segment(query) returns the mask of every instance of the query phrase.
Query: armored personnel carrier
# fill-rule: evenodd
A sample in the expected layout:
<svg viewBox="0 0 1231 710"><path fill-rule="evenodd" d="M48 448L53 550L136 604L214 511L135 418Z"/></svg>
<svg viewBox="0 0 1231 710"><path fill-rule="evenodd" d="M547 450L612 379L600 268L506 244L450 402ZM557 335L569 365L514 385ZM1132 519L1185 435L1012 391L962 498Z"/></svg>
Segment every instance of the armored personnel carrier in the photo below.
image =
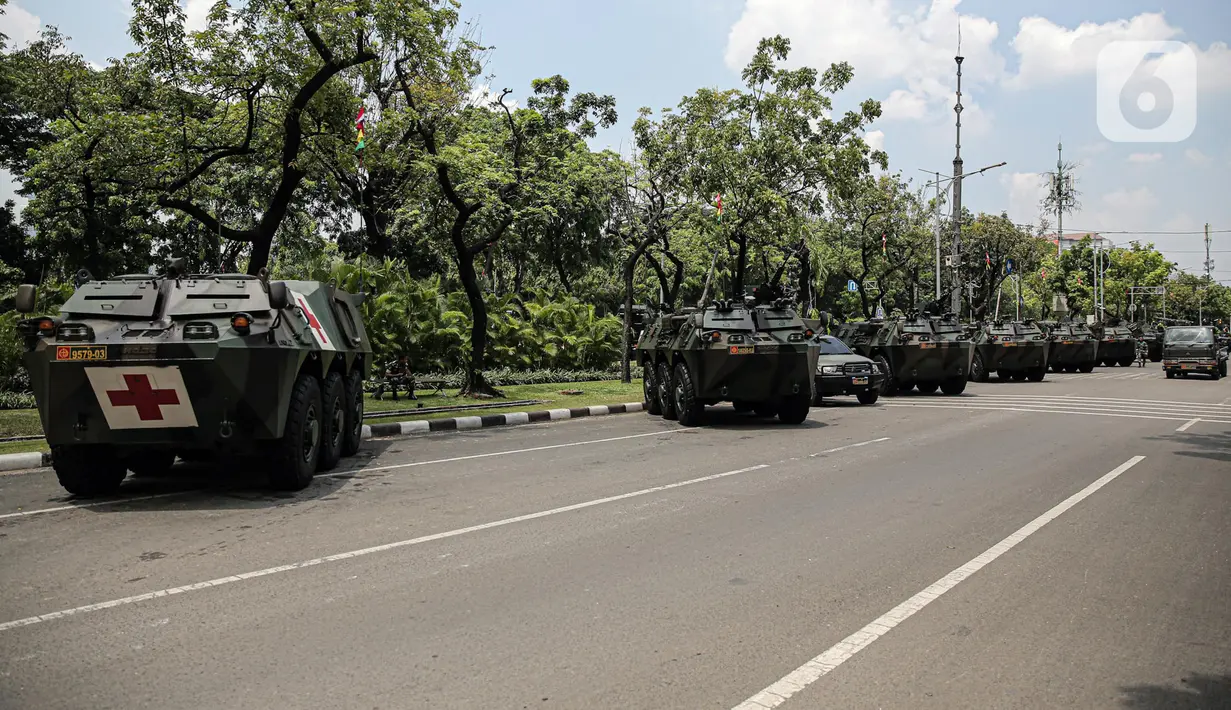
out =
<svg viewBox="0 0 1231 710"><path fill-rule="evenodd" d="M1054 372L1091 372L1098 361L1099 342L1085 323L1068 320L1039 322L1048 334L1049 349L1047 358L1050 369Z"/></svg>
<svg viewBox="0 0 1231 710"><path fill-rule="evenodd" d="M1099 341L1098 351L1099 363L1106 367L1118 366L1127 367L1132 366L1136 359L1137 338L1128 325L1116 321L1109 323L1097 323L1091 327L1091 332Z"/></svg>
<svg viewBox="0 0 1231 710"><path fill-rule="evenodd" d="M358 307L363 298L315 281L269 281L266 275L185 274L181 260L174 260L160 275L127 275L97 281L84 272L77 276L77 288L56 317L27 318L19 323L25 359L56 474L65 490L84 497L116 492L129 471L147 475L171 468L176 458L207 459L222 454L261 455L273 487L292 491L307 487L317 470L327 470L359 449L363 423L363 383L372 354ZM26 284L18 289L17 310L27 314L35 311L35 288Z"/></svg>
<svg viewBox="0 0 1231 710"><path fill-rule="evenodd" d="M800 424L806 419L812 403L817 354L809 341L815 333L806 327L779 290L764 285L743 301L720 301L701 309L687 308L650 319L636 347L637 362L643 367L643 384L649 412L693 427L701 423L704 407L730 400L739 411L753 411L762 416L776 416L785 423Z"/></svg>
<svg viewBox="0 0 1231 710"><path fill-rule="evenodd" d="M994 371L1001 380L1027 381L1038 382L1045 378L1049 345L1046 334L1034 321L998 321L976 324L973 329L974 353L969 376L975 382L986 382Z"/></svg>
<svg viewBox="0 0 1231 710"><path fill-rule="evenodd" d="M912 313L903 317L841 324L836 335L854 352L874 360L885 375L884 395L908 392L914 387L926 395L939 389L946 395L962 394L966 386L973 354L971 339L952 314L936 317Z"/></svg>

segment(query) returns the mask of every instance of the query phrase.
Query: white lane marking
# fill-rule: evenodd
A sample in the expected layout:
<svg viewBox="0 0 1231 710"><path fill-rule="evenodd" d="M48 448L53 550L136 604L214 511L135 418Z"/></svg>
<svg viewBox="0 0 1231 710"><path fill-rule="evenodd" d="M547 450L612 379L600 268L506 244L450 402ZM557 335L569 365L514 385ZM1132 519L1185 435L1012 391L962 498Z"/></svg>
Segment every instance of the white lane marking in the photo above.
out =
<svg viewBox="0 0 1231 710"><path fill-rule="evenodd" d="M355 558L483 531L652 494L730 477L767 468L775 464L765 463L725 472L658 486L476 525L336 554L161 590L0 623L0 632L66 617L224 585L308 567ZM873 442L862 442L833 448L819 453L825 454L858 447Z"/></svg>
<svg viewBox="0 0 1231 710"><path fill-rule="evenodd" d="M1229 398L1220 404L1186 401L1139 399L1096 397L1081 397L1069 395L1064 395L1064 399L1095 402L1101 402L1157 404L1170 404L1209 407L1218 407L1227 406L1231 399ZM1024 399L1046 398L1046 395L1008 394L980 394L978 398L990 397Z"/></svg>
<svg viewBox="0 0 1231 710"><path fill-rule="evenodd" d="M1231 411L1198 405L1175 405L1141 402L1100 403L1096 402L1080 402L1062 398L1041 397L1037 398L1004 398L992 396L979 396L956 401L967 402L973 405L1011 405L1036 406L1080 407L1110 411L1157 413L1209 414L1213 416L1231 416ZM928 400L913 400L923 403L936 401L936 397ZM907 403L912 400L902 400ZM939 401L945 401L944 397Z"/></svg>
<svg viewBox="0 0 1231 710"><path fill-rule="evenodd" d="M890 440L890 437L882 437L876 439L843 446L816 453L809 455L809 458L813 458L832 453L849 449L861 447Z"/></svg>
<svg viewBox="0 0 1231 710"><path fill-rule="evenodd" d="M1037 405L1015 406L981 405L951 405L929 404L887 404L886 407L964 409L978 411L1002 411L1069 414L1074 415L1148 419L1174 421L1186 421L1189 416L1156 416L1141 414L1131 414L1095 411L1087 409L1064 409L1054 406ZM1203 417L1203 422L1231 424L1231 419L1214 419Z"/></svg>
<svg viewBox="0 0 1231 710"><path fill-rule="evenodd" d="M548 450L552 449L572 447L653 436L668 435L691 430L695 428L682 427L677 429L576 442L572 442L496 452L492 452L440 459L341 471L316 475L318 479L332 478L357 474L447 463ZM199 489L194 489L134 497L84 503L3 514L0 514L0 520L105 505L112 505L203 492Z"/></svg>
<svg viewBox="0 0 1231 710"><path fill-rule="evenodd" d="M1047 524L1097 491L1143 460L1145 456L1135 456L1030 522L981 554L868 624L861 629L737 706L734 710L768 710L779 706L792 696L829 673L910 617L1029 537Z"/></svg>
<svg viewBox="0 0 1231 710"><path fill-rule="evenodd" d="M1200 418L1195 418L1188 421L1176 429L1176 432L1183 432L1187 431L1190 427L1199 422L1202 421Z"/></svg>

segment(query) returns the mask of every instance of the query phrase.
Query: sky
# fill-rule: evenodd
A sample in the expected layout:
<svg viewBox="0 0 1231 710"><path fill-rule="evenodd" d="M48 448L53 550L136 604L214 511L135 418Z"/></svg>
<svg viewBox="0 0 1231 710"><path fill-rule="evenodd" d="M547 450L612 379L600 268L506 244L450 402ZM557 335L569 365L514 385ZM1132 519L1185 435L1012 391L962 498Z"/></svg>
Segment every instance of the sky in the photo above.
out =
<svg viewBox="0 0 1231 710"><path fill-rule="evenodd" d="M615 95L621 122L599 134L594 146L627 151L638 107L667 108L701 87L739 87L740 71L762 37L780 34L792 40L791 63L823 68L842 60L853 65L856 80L835 99L836 110L852 108L867 97L881 100L884 114L867 132L867 141L889 153L890 169L923 184L928 170L951 175L955 148L955 61L960 30L963 71L962 156L967 173L1003 161L1006 165L963 181L963 205L975 212L1006 213L1019 224L1038 224L1046 171L1055 170L1060 142L1065 160L1074 162L1081 209L1064 218L1065 232L1097 231L1118 244L1153 242L1184 269L1203 271L1205 224L1210 225L1215 278L1231 284L1231 146L1225 126L1231 126L1231 3L1215 0L1015 0L622 0L603 4L587 0L462 0L462 16L479 24L482 42L493 47L487 69L493 89L506 88L523 97L532 79L561 73L576 90ZM0 27L17 45L36 36L41 25L54 25L71 38L70 47L99 66L133 49L126 27L132 12L128 0L11 0ZM1125 41L1171 41L1162 59L1150 65L1175 97L1170 117L1154 130L1123 136L1127 106L1115 98L1140 57ZM212 0L184 0L190 24L201 23ZM0 174L0 200L13 196L12 177ZM1147 96L1136 107L1150 110Z"/></svg>

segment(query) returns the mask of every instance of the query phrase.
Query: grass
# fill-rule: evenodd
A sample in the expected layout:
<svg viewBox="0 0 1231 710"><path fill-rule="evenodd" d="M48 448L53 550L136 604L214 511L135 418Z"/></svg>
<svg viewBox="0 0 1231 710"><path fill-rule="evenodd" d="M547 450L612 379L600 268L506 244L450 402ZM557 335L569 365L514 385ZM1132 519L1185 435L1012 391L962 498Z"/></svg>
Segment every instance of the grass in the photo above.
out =
<svg viewBox="0 0 1231 710"><path fill-rule="evenodd" d="M367 419L366 423L415 420L539 410L555 408L571 408L642 401L642 385L640 379L634 379L629 385L616 380L592 382L510 386L499 388L505 395L507 401L526 400L545 400L544 404L529 405L511 408L483 406L498 403L505 400L479 400L449 395L420 396L418 400L401 399L394 401L387 397L379 401L366 396L365 407L368 413L416 408L421 403L424 408L468 404L474 403L474 408L446 412L414 413ZM0 410L0 437L42 435L42 429L37 410L31 409ZM0 442L0 454L48 450L44 440ZM561 394L561 390L576 390L582 393L570 395Z"/></svg>

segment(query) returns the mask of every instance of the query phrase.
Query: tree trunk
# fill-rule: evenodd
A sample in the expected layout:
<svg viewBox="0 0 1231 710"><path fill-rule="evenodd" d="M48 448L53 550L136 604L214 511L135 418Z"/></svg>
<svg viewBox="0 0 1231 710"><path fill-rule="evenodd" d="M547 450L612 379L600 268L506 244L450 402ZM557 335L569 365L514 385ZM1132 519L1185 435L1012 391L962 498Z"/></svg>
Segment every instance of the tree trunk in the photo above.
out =
<svg viewBox="0 0 1231 710"><path fill-rule="evenodd" d="M553 265L559 278L563 289L565 293L572 294L572 288L570 280L562 258L560 258L558 251L552 257Z"/></svg>
<svg viewBox="0 0 1231 710"><path fill-rule="evenodd" d="M625 262L623 271L624 291L623 331L621 361L621 379L623 383L631 383L631 371L629 353L631 345L631 322L633 302L633 286L636 264L653 240L653 236L646 236L636 247L633 253Z"/></svg>
<svg viewBox="0 0 1231 710"><path fill-rule="evenodd" d="M746 235L737 234L735 237L738 247L736 258L736 267L734 275L734 282L732 285L732 293L727 295L742 302L743 297L745 276L746 272L747 250L747 239Z"/></svg>
<svg viewBox="0 0 1231 710"><path fill-rule="evenodd" d="M470 356L466 365L466 380L460 394L472 397L503 397L501 393L487 383L484 374L488 319L486 306L474 266L475 256L465 243L464 232L465 226L473 211L467 210L458 213L454 220L450 234L457 260L458 274L471 309L472 317Z"/></svg>
<svg viewBox="0 0 1231 710"><path fill-rule="evenodd" d="M362 207L361 214L364 225L366 240L366 250L369 255L377 259L384 259L389 252L391 246L387 231L390 220L388 213L380 206L385 200L384 189L381 182L376 179L370 179L361 191L360 196Z"/></svg>

